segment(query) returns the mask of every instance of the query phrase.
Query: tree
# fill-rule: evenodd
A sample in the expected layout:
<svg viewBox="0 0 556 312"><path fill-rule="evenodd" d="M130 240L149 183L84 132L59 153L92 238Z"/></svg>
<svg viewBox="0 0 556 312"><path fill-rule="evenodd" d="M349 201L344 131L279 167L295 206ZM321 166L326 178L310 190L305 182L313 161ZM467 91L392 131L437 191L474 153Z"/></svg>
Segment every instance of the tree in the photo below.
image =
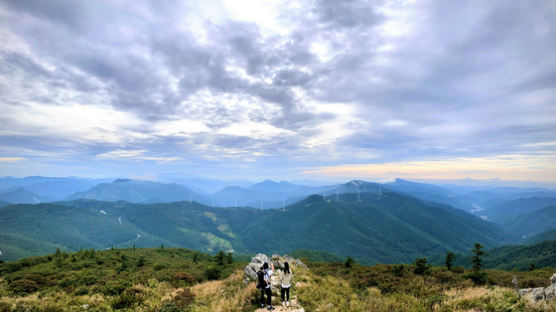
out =
<svg viewBox="0 0 556 312"><path fill-rule="evenodd" d="M233 256L232 252L228 252L226 260L227 265L228 264L232 264L233 262Z"/></svg>
<svg viewBox="0 0 556 312"><path fill-rule="evenodd" d="M530 263L529 267L529 271L532 271L536 270L536 267L535 263Z"/></svg>
<svg viewBox="0 0 556 312"><path fill-rule="evenodd" d="M224 253L223 251L219 251L215 256L215 260L217 264L217 265L221 266L224 265Z"/></svg>
<svg viewBox="0 0 556 312"><path fill-rule="evenodd" d="M471 251L474 255L473 254L472 259L473 266L472 268L474 272L478 272L481 270L482 266L482 256L486 253L481 249L485 247L479 243L475 243L474 247Z"/></svg>
<svg viewBox="0 0 556 312"><path fill-rule="evenodd" d="M193 256L193 263L197 263L198 259L198 255L195 253Z"/></svg>
<svg viewBox="0 0 556 312"><path fill-rule="evenodd" d="M145 264L145 260L144 256L140 256L140 257L137 263L137 267L143 267Z"/></svg>
<svg viewBox="0 0 556 312"><path fill-rule="evenodd" d="M452 262L455 256L455 254L453 252L449 251L446 253L445 264L448 270L451 270L452 268Z"/></svg>
<svg viewBox="0 0 556 312"><path fill-rule="evenodd" d="M353 258L348 256L345 261L344 264L345 268L350 268L356 263L354 259Z"/></svg>
<svg viewBox="0 0 556 312"><path fill-rule="evenodd" d="M428 264L427 263L427 258L418 258L415 260L415 264L414 273L418 275L425 275L429 273L430 272L430 268Z"/></svg>
<svg viewBox="0 0 556 312"><path fill-rule="evenodd" d="M58 247L55 252L55 262L56 266L60 267L62 264L62 254L60 249Z"/></svg>

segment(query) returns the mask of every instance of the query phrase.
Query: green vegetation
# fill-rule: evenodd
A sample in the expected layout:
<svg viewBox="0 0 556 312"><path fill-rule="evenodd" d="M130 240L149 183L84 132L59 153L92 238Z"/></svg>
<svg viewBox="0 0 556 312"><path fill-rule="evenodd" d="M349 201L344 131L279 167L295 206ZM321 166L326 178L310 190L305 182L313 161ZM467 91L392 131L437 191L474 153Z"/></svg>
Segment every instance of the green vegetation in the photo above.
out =
<svg viewBox="0 0 556 312"><path fill-rule="evenodd" d="M556 227L555 229L549 230L536 235L526 239L525 242L527 244L534 244L546 241L552 240L556 240Z"/></svg>
<svg viewBox="0 0 556 312"><path fill-rule="evenodd" d="M133 248L98 251L92 249L69 253L59 250L48 256L26 258L18 261L0 264L0 311L144 311L162 312L177 311L205 312L222 311L236 312L245 311L254 311L257 305L258 291L253 283L243 284L243 263L228 263L230 259L228 254L220 252L213 256L189 250L164 247L144 249ZM443 266L430 266L425 258L419 258L413 265L401 264L364 266L352 260L341 263L308 262L310 269L296 268L294 272L296 281L292 291L306 311L432 311L468 311L473 309L484 311L556 311L556 305L541 307L534 306L521 299L510 289L513 276L517 276L521 288L546 286L549 278L556 270L548 268L525 272L512 272L496 270L483 270L488 282L486 286L477 286L470 277L471 271L449 270Z"/></svg>
<svg viewBox="0 0 556 312"><path fill-rule="evenodd" d="M556 206L548 206L531 212L515 215L505 215L498 218L497 223L499 224L510 232L522 238L525 238L539 234L547 230L554 229L556 226Z"/></svg>
<svg viewBox="0 0 556 312"><path fill-rule="evenodd" d="M556 241L546 241L534 245L524 246L506 246L489 249L484 255L480 255L480 264L482 268L509 270L514 270L524 271L529 270L531 264L534 264L536 268L556 267ZM469 268L477 264L472 261L472 254L456 254L453 259L453 264L459 266ZM431 257L431 262L437 265L443 264L444 258L440 256Z"/></svg>
<svg viewBox="0 0 556 312"><path fill-rule="evenodd" d="M329 254L320 254L317 260L334 260L330 254L351 255L360 263L370 264L380 262L385 263L410 262L419 257L443 253L449 250L464 253L473 242L481 240L488 248L509 242L497 226L459 210L433 203L424 203L411 197L388 192L380 194L362 193L359 201L356 194L342 194L337 202L335 196L325 199L321 196L311 196L302 201L287 207L286 211L276 210L259 210L248 208L214 208L195 203L184 202L149 204L135 204L124 202L102 202L89 200L33 205L13 205L0 208L0 248L3 252L3 260L12 260L27 256L47 253L57 247L63 250L74 251L83 248L105 249L111 246L120 247L149 247L163 245L170 247L184 247L211 253L221 250L233 250L240 253L288 253L300 249L322 250Z"/></svg>
<svg viewBox="0 0 556 312"><path fill-rule="evenodd" d="M145 249L114 249L99 251L93 249L83 250L69 254L57 249L53 255L27 258L17 261L0 264L0 299L0 311L53 311L81 309L82 305L87 305L91 311L107 311L125 309L132 311L141 306L149 311L169 311L173 308L181 311L195 300L189 287L210 280L217 280L228 277L232 272L238 270L242 265L234 262L230 255L219 254L213 256L185 249L167 248L159 248ZM18 302L17 297L28 297L32 298L23 302Z"/></svg>
<svg viewBox="0 0 556 312"><path fill-rule="evenodd" d="M421 259L421 264L411 265L381 265L365 266L356 264L349 268L340 263L310 263L310 271L298 271L300 285L293 290L306 311L432 311L556 311L556 304L549 306L534 306L522 299L510 288L512 276L516 274L521 287L532 287L545 286L554 269L537 270L533 272L512 272L493 270L484 271L489 281L487 286L476 286L469 277L470 271L454 272L442 267L429 267L428 274L417 274L419 266L427 262Z"/></svg>

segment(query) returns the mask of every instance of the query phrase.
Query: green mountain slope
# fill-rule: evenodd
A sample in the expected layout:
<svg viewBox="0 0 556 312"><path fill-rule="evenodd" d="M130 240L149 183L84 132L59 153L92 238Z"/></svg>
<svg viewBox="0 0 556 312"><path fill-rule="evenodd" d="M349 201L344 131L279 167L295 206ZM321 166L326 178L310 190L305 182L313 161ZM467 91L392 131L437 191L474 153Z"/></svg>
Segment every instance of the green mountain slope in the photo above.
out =
<svg viewBox="0 0 556 312"><path fill-rule="evenodd" d="M504 215L499 217L497 223L499 224L507 230L518 235L523 238L525 238L536 235L548 230L555 229L556 227L556 206L551 206L542 208L529 213L525 213L517 215Z"/></svg>
<svg viewBox="0 0 556 312"><path fill-rule="evenodd" d="M556 241L556 228L549 230L530 237L525 239L524 242L526 244L534 244L546 241Z"/></svg>
<svg viewBox="0 0 556 312"><path fill-rule="evenodd" d="M181 202L150 204L135 204L121 201L109 202L86 200L34 205L13 205L0 208L0 235L15 235L25 242L41 242L45 246L41 253L51 252L54 245L75 251L81 247L103 249L112 246L179 246L209 252L233 250L242 253L254 252L285 253L301 249L320 250L330 253L355 257L367 263L376 262L412 262L417 256L437 254L449 250L464 252L475 242L479 241L489 247L510 243L497 226L462 211L446 206L422 202L414 198L389 192L379 193L350 194L334 195L325 199L321 196L311 196L283 210L258 210L250 208L211 208L198 203ZM8 241L0 243L0 249L10 248L18 252L4 255L5 259L14 259L30 254L20 252L25 248L15 249L20 243L12 244Z"/></svg>
<svg viewBox="0 0 556 312"><path fill-rule="evenodd" d="M529 213L544 207L556 205L556 197L532 197L528 198L521 198L513 200L504 201L491 208L488 208L480 213L485 216L490 220L497 222L501 218L505 216L517 215L525 213Z"/></svg>

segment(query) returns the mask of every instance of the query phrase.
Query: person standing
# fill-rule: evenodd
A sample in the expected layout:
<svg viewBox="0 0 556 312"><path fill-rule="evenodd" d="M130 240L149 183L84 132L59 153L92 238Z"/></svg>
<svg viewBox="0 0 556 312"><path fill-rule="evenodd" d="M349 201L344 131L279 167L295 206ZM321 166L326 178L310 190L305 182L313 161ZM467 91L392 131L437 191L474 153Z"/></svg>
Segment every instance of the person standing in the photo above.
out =
<svg viewBox="0 0 556 312"><path fill-rule="evenodd" d="M260 266L259 271L257 271L257 275L258 281L256 288L260 290L260 302L261 308L264 308L265 306L265 302L264 297L266 285L265 278L264 266Z"/></svg>
<svg viewBox="0 0 556 312"><path fill-rule="evenodd" d="M266 285L265 289L264 290L267 297L267 310L271 311L275 309L271 306L271 294L272 296L271 289L271 277L274 271L274 266L271 262L269 269L269 264L265 262L263 265L263 268L265 273L264 278Z"/></svg>
<svg viewBox="0 0 556 312"><path fill-rule="evenodd" d="M285 261L284 265L284 269L283 273L281 277L281 294L282 306L286 306L289 307L290 305L290 291L293 275L293 274L290 269L289 263Z"/></svg>

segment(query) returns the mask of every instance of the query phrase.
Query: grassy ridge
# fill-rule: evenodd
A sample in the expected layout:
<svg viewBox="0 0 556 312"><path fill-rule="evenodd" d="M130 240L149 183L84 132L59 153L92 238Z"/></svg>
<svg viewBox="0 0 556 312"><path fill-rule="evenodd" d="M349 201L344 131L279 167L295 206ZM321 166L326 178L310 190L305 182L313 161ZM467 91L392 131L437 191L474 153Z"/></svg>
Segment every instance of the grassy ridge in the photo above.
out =
<svg viewBox="0 0 556 312"><path fill-rule="evenodd" d="M245 263L229 262L227 256L217 257L185 249L173 248L157 248L135 249L131 248L100 251L84 250L69 254L62 252L51 255L27 258L17 261L0 264L0 311L131 311L173 312L182 311L202 312L217 311L255 311L258 293L253 283L243 284L243 267ZM469 271L461 270L450 271L443 267L428 267L425 272L417 274L416 265L383 265L363 266L355 263L348 267L343 263L308 262L310 269L295 268L292 292L306 311L416 311L467 311L473 309L485 311L544 311L520 299L509 287L514 273L518 278L521 287L534 287L545 286L554 269L545 269L519 273L495 270L486 270L487 286L475 286L469 277Z"/></svg>

